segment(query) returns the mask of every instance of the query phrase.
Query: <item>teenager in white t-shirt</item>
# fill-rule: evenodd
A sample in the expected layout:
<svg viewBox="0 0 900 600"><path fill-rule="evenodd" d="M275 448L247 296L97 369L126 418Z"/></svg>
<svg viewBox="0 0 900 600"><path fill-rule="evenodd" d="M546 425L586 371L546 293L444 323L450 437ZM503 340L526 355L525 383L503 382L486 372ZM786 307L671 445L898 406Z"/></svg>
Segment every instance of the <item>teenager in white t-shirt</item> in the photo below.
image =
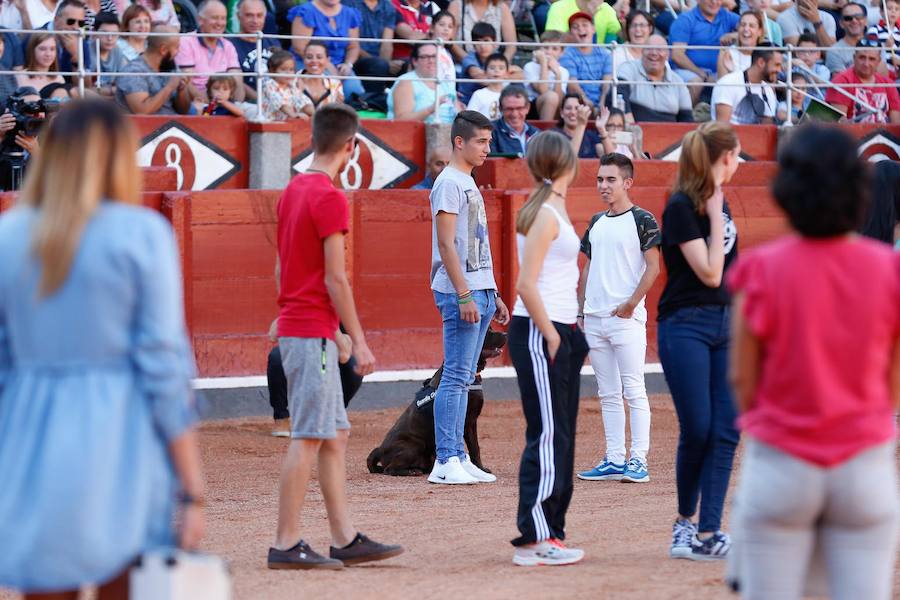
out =
<svg viewBox="0 0 900 600"><path fill-rule="evenodd" d="M612 153L601 156L598 174L598 191L608 209L593 217L582 240L581 251L589 258L583 269L579 289L579 314L590 349L591 361L597 380L606 440L606 456L594 468L577 474L580 479L597 481L616 480L641 483L649 481L647 454L649 450L651 416L644 378L647 314L644 299L660 271L659 260L660 229L654 216L631 202L627 192L633 185L633 162L622 154ZM630 408L631 439L630 458L626 464L624 397Z"/></svg>

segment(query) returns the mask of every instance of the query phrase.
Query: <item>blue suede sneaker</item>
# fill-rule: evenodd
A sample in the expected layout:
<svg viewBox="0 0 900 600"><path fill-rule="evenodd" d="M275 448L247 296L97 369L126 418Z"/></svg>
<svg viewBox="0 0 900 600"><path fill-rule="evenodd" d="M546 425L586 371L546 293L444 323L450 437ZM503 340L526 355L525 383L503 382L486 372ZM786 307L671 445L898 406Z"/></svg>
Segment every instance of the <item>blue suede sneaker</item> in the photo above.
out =
<svg viewBox="0 0 900 600"><path fill-rule="evenodd" d="M602 481L611 480L620 481L626 471L625 464L616 464L612 463L605 457L603 461L591 469L577 474L578 479L593 481Z"/></svg>
<svg viewBox="0 0 900 600"><path fill-rule="evenodd" d="M648 470L646 463L640 459L633 456L628 462L621 480L623 482L630 482L641 483L650 481Z"/></svg>

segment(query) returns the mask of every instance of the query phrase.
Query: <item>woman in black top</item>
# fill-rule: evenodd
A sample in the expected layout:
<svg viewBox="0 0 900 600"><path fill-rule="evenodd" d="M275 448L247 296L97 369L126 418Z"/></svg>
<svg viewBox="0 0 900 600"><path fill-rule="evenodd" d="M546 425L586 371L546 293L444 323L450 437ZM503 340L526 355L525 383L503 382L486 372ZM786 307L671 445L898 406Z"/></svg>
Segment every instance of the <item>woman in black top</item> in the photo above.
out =
<svg viewBox="0 0 900 600"><path fill-rule="evenodd" d="M659 305L658 345L660 358L679 420L680 434L676 462L678 516L673 526L671 557L704 560L725 558L731 541L720 529L722 512L738 436L734 423L736 411L727 377L730 296L723 283L724 273L737 256L737 233L721 188L737 170L740 144L729 125L709 121L686 135L683 140L676 185L664 211L662 221L662 251L668 277ZM700 499L700 524L692 522Z"/></svg>

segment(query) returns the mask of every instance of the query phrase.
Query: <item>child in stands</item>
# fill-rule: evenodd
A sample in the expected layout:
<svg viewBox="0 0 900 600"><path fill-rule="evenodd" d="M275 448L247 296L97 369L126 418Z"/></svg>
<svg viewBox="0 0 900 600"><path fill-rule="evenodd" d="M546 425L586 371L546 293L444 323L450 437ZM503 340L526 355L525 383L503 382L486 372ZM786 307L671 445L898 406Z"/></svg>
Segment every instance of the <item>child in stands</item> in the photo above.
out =
<svg viewBox="0 0 900 600"><path fill-rule="evenodd" d="M495 81L474 92L468 104L467 109L477 111L494 121L500 118L499 99L508 77L509 64L507 59L502 53L494 53L485 62L485 77Z"/></svg>
<svg viewBox="0 0 900 600"><path fill-rule="evenodd" d="M262 84L263 92L261 103L261 109L266 118L272 120L307 119L313 114L313 104L309 97L304 93L298 79L290 76L295 74L296 70L294 57L290 52L283 50L274 50L267 63L269 76L264 79Z"/></svg>
<svg viewBox="0 0 900 600"><path fill-rule="evenodd" d="M244 117L244 112L241 107L234 103L232 100L236 85L234 77L225 74L221 75L214 75L209 78L206 85L207 97L211 100L202 110L203 116L229 116Z"/></svg>

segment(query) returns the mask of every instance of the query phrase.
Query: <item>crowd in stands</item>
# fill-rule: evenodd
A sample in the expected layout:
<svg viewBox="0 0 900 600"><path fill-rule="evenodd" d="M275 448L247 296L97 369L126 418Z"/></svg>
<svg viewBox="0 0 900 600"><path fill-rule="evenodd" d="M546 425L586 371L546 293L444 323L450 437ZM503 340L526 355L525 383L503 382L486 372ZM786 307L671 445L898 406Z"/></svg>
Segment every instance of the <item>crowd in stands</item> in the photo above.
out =
<svg viewBox="0 0 900 600"><path fill-rule="evenodd" d="M77 78L51 74L85 69L89 92L113 98L134 114L186 114L305 119L322 103L345 102L368 115L448 124L461 109L478 110L496 123L492 151L503 154L523 154L533 131L527 120L556 121L584 158L618 147L636 159L642 158L639 122L687 122L713 119L734 124L798 122L813 103L838 117L858 122L900 123L900 98L896 83L900 62L900 0L663 0L606 2L591 0L307 0L297 4L262 0L205 0L197 6L198 35L176 36L183 26L171 0L0 0L0 27L48 29L35 35L0 34L0 66L23 74L0 76L0 102L18 88L51 100L78 94ZM301 35L291 40L264 39L258 53L257 32ZM91 29L101 34L78 47L78 29ZM255 77L258 69L266 74L258 89ZM794 86L788 101L785 82Z"/></svg>

